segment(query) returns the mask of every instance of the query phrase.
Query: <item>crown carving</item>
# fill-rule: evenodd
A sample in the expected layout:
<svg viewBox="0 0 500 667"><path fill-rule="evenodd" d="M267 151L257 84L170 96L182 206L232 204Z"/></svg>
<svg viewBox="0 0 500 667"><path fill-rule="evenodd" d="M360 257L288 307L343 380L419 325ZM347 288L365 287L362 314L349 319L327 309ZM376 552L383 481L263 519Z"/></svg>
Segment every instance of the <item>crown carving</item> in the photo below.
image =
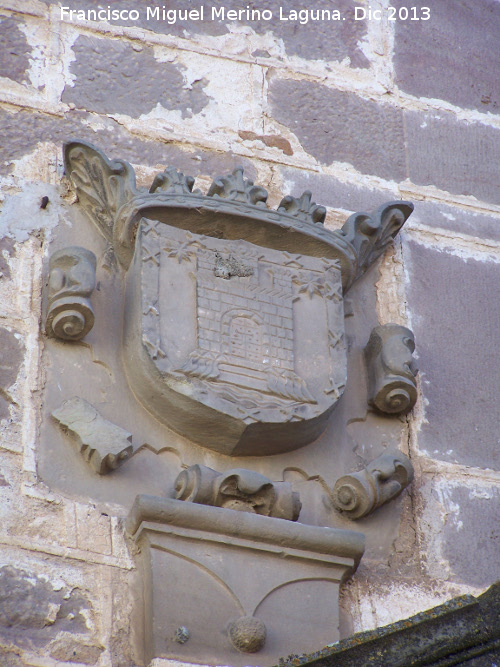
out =
<svg viewBox="0 0 500 667"><path fill-rule="evenodd" d="M312 194L310 191L306 190L299 199L289 195L283 198L279 205L278 210L294 216L306 222L323 223L326 216L326 208L317 204L312 201Z"/></svg>
<svg viewBox="0 0 500 667"><path fill-rule="evenodd" d="M195 182L195 178L191 176L184 176L184 174L178 171L173 167L168 167L161 173L156 175L150 188L148 193L162 192L166 194L175 194L179 195L186 194L192 194L197 195L201 194L201 190L195 190L193 193L193 187Z"/></svg>
<svg viewBox="0 0 500 667"><path fill-rule="evenodd" d="M221 233L214 223L214 218L226 228L227 238L235 238L233 234L242 234L241 238L286 251L298 252L340 261L344 292L360 277L392 241L412 211L414 206L409 202L390 202L369 213L354 213L340 230L330 231L323 226L327 208L314 202L310 191L306 191L298 198L290 195L283 197L276 211L267 206L267 190L244 177L243 167L237 167L231 174L215 178L206 195L199 190L193 190L195 179L171 167L156 175L149 190L137 187L133 167L123 160L110 160L99 150L86 142L74 141L64 145L65 174L72 180L83 208L112 246L122 266L127 269L133 257L138 222L149 209L170 225L169 210L178 209L194 212L189 223L191 230L205 235L207 219L212 215L212 234ZM233 223L239 221L237 231Z"/></svg>
<svg viewBox="0 0 500 667"><path fill-rule="evenodd" d="M244 169L238 166L230 175L216 178L212 183L206 196L227 199L232 201L245 203L256 206L265 206L268 195L267 191L261 186L255 186L252 180L244 178Z"/></svg>

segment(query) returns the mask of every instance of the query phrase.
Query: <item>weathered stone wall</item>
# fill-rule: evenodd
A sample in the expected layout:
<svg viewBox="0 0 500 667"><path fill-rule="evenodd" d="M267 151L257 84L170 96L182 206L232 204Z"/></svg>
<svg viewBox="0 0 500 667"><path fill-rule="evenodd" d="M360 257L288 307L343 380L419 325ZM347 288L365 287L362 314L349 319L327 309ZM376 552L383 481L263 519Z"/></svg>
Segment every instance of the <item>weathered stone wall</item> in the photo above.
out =
<svg viewBox="0 0 500 667"><path fill-rule="evenodd" d="M354 21L352 0L334 3L347 20L300 23L278 20L279 2L264 0L251 6L275 11L273 22L186 21L169 25L164 21L90 22L62 15L58 4L39 0L0 0L0 237L0 664L50 667L77 664L124 667L136 664L131 585L137 575L121 526L122 509L52 492L37 476L38 431L44 380L41 322L42 264L54 226L69 224L73 192L62 176L62 142L76 137L94 143L112 158L123 158L133 163L143 185L168 164L197 177L197 185L205 189L211 178L243 164L247 175L270 191L270 204L277 205L281 195L311 189L316 201L328 207L327 226L339 227L351 211L371 210L388 199L413 199L416 209L393 248L373 270L378 271L377 304L379 321L409 325L416 337L420 396L415 410L406 417L402 450L410 455L417 475L403 502L403 522L389 558L370 553L342 594L344 634L388 624L468 591L476 596L500 576L500 454L498 430L499 371L496 344L500 321L500 85L500 2L496 0L432 0L429 20L369 20ZM146 3L112 0L110 7L145 10ZM66 0L65 7L84 10L97 6L89 0ZM333 9L330 0L319 0L310 7ZM235 0L226 0L225 9L241 7ZM285 14L299 2L284 3ZM396 0L395 9L412 5Z"/></svg>

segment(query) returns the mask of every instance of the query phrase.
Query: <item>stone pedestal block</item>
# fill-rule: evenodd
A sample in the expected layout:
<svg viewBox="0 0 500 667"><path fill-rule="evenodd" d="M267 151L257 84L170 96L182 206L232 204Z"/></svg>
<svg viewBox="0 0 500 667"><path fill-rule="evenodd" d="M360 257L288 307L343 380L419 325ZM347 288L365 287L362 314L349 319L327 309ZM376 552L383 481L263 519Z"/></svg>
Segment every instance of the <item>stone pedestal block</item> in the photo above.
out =
<svg viewBox="0 0 500 667"><path fill-rule="evenodd" d="M355 570L364 550L364 536L358 532L294 523L280 519L145 495L137 496L127 522L127 530L141 550L144 585L143 606L145 661L166 658L187 662L199 662L202 656L204 664L241 666L248 665L272 666L291 653L308 652L338 640L338 595L340 583Z"/></svg>

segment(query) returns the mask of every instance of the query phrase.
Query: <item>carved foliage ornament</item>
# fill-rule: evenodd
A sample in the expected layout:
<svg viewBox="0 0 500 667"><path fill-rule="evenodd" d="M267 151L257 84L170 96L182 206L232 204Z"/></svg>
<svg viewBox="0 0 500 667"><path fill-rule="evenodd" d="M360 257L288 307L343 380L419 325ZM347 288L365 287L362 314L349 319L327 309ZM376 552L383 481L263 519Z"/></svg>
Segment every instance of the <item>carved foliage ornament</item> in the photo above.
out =
<svg viewBox="0 0 500 667"><path fill-rule="evenodd" d="M156 177L149 191L137 187L132 166L121 160L111 161L98 150L80 141L65 145L65 169L76 188L80 204L111 245L126 276L126 314L124 328L124 365L135 396L162 422L201 445L227 455L253 455L274 454L299 448L317 438L345 388L347 363L344 336L343 295L387 247L411 213L412 203L391 201L371 214L352 215L341 230L324 229L325 208L314 204L308 191L301 198L285 197L276 211L266 207L267 191L245 178L241 167L228 176L215 179L206 195L193 189L194 179L170 167Z"/></svg>

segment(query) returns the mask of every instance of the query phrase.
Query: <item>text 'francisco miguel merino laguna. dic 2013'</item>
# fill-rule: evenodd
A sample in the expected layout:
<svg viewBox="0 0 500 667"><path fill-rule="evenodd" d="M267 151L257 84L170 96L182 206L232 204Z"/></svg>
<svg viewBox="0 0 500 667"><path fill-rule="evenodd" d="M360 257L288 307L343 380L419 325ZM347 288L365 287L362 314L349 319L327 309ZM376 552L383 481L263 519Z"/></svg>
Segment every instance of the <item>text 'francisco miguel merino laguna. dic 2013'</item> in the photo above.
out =
<svg viewBox="0 0 500 667"><path fill-rule="evenodd" d="M355 6L344 14L336 9L318 9L314 8L290 9L280 6L274 10L245 7L237 9L229 9L223 6L201 6L189 8L145 7L138 9L122 9L110 5L96 9L71 9L65 6L60 6L60 19L67 21L127 21L136 22L143 19L164 22L171 25L183 21L207 21L224 22L238 21L242 22L279 21L306 24L311 21L322 22L349 20L390 21L424 21L430 19L430 8L412 6L395 8L390 6L383 9L373 9L369 7Z"/></svg>

